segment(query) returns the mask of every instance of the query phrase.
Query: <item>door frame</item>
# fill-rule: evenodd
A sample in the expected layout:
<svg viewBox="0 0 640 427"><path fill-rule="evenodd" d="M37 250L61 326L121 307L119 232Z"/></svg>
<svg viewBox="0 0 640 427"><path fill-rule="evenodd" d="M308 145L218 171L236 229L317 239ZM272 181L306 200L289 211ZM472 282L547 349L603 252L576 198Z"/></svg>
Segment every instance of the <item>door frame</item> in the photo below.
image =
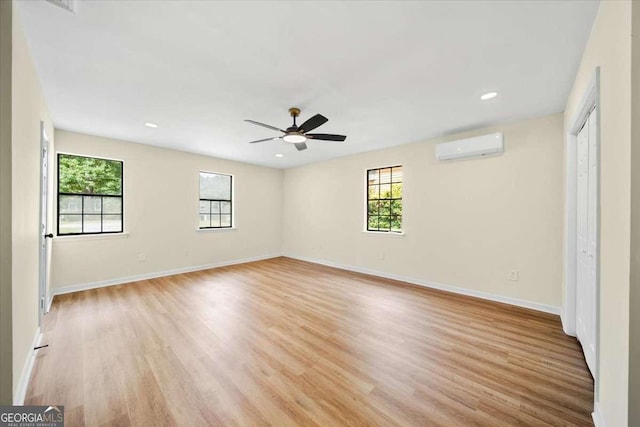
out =
<svg viewBox="0 0 640 427"><path fill-rule="evenodd" d="M566 137L566 169L565 208L565 245L564 263L565 283L563 304L561 317L564 332L571 336L576 336L577 263L577 136L591 113L595 108L596 132L597 159L598 171L596 195L597 222L596 227L596 272L595 311L594 315L596 327L594 333L595 348L594 385L594 406L598 401L599 382L600 338L600 246L601 184L601 125L600 78L600 67L596 67L582 99L577 112L569 123L569 127Z"/></svg>
<svg viewBox="0 0 640 427"><path fill-rule="evenodd" d="M49 214L49 209L48 211L50 196L49 192L51 175L50 148L50 140L47 134L44 122L40 122L40 190L39 229L39 268L38 301L38 325L42 326L42 319L48 308L48 304L49 300L47 291L48 275L48 264L49 260L47 247L48 243L45 235L49 231L45 229L50 227ZM46 147L47 165L47 179L46 188L43 184L43 151ZM42 219L45 218L46 228L42 230ZM46 201L42 196L46 193Z"/></svg>

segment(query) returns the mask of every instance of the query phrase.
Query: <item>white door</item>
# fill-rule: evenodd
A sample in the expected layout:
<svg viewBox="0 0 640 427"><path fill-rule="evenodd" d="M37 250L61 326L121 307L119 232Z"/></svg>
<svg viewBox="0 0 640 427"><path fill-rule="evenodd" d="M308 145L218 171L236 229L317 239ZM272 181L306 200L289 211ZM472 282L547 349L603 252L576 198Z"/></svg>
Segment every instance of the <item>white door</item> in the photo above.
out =
<svg viewBox="0 0 640 427"><path fill-rule="evenodd" d="M576 276L577 280L576 299L576 331L578 339L581 343L587 364L592 373L595 374L596 362L596 305L598 254L598 154L596 111L594 108L577 137L577 253L577 267Z"/></svg>
<svg viewBox="0 0 640 427"><path fill-rule="evenodd" d="M48 174L49 142L43 125L41 122L41 150L40 154L41 158L40 215L41 219L40 232L39 278L39 325L42 325L42 317L45 313L47 308L47 302L46 293L48 280L49 240L53 235L48 232Z"/></svg>

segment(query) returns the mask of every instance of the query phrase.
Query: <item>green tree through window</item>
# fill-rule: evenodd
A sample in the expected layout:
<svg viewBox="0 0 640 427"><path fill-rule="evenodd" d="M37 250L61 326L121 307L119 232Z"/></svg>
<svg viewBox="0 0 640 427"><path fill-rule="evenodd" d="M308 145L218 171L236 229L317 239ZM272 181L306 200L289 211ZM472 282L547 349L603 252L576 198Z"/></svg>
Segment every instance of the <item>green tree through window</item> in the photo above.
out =
<svg viewBox="0 0 640 427"><path fill-rule="evenodd" d="M122 162L120 161L77 156L71 155L59 154L59 191L65 193L93 194L110 195L122 195Z"/></svg>

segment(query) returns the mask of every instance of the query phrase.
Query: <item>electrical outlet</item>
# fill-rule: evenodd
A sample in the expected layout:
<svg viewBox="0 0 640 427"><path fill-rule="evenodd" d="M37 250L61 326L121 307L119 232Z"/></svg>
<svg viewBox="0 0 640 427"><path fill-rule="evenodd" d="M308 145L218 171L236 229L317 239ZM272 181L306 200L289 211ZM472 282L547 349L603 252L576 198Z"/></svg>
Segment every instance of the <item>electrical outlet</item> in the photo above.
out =
<svg viewBox="0 0 640 427"><path fill-rule="evenodd" d="M519 274L518 270L511 270L509 273L509 280L514 281L518 281L519 279Z"/></svg>
<svg viewBox="0 0 640 427"><path fill-rule="evenodd" d="M143 262L146 261L146 255L143 253L139 253L138 256L138 260L139 262Z"/></svg>
<svg viewBox="0 0 640 427"><path fill-rule="evenodd" d="M185 248L184 253L185 256L189 256L190 252L188 248Z"/></svg>
<svg viewBox="0 0 640 427"><path fill-rule="evenodd" d="M380 255L380 260L383 261L385 260L385 255L384 253Z"/></svg>

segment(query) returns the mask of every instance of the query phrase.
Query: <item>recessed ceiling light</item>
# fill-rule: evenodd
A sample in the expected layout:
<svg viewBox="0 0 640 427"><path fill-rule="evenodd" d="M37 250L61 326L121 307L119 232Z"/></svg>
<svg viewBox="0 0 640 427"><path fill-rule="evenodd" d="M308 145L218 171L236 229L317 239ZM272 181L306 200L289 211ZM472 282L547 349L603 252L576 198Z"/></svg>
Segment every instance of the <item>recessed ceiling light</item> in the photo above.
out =
<svg viewBox="0 0 640 427"><path fill-rule="evenodd" d="M279 158L283 158L284 156L283 154L279 153L274 155L276 156L275 157Z"/></svg>
<svg viewBox="0 0 640 427"><path fill-rule="evenodd" d="M156 123L150 122L146 122L145 125L146 127L153 128L158 128L158 125Z"/></svg>
<svg viewBox="0 0 640 427"><path fill-rule="evenodd" d="M496 97L499 94L496 92L489 92L484 94L479 98L482 100L488 100Z"/></svg>

